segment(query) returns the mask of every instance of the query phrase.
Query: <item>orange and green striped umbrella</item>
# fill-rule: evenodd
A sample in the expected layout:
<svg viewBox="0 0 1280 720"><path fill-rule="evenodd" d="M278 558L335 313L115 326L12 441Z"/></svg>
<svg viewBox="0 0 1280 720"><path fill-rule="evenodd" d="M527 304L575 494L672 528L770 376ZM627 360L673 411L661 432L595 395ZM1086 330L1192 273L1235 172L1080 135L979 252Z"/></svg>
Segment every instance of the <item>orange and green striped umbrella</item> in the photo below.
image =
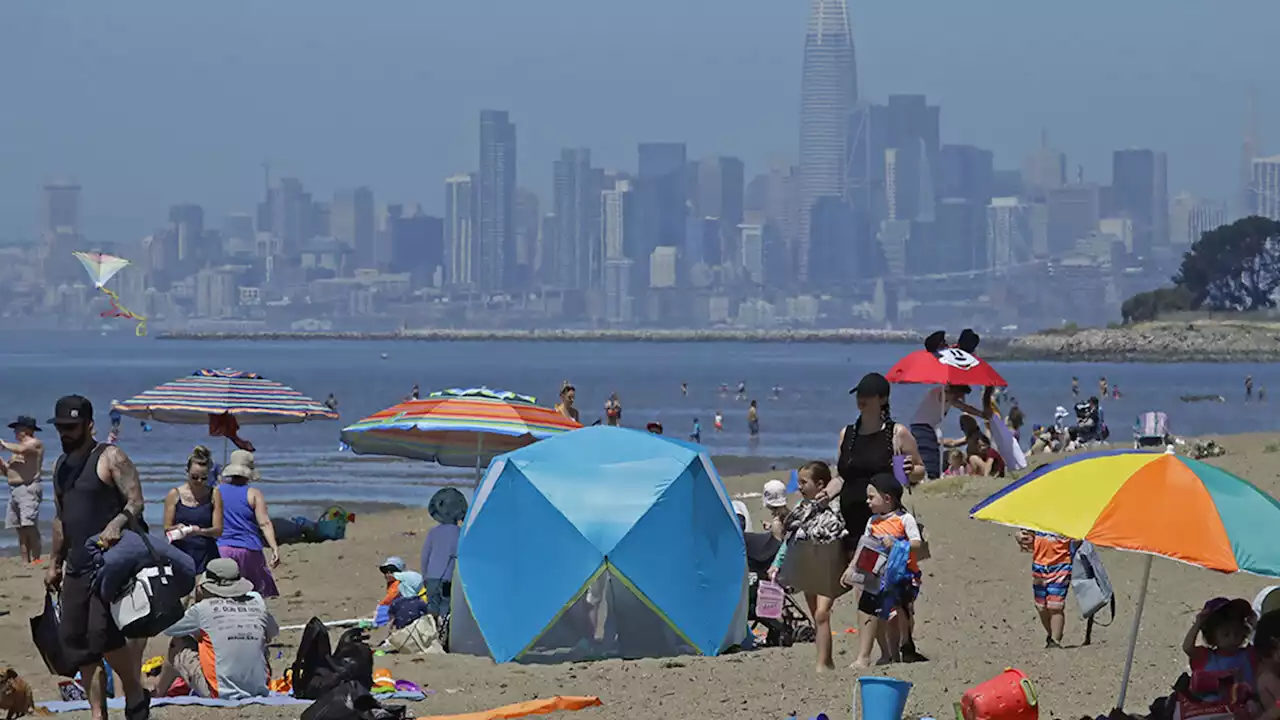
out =
<svg viewBox="0 0 1280 720"><path fill-rule="evenodd" d="M1274 529L1280 526L1280 502L1250 483L1222 469L1194 459L1160 451L1112 450L1079 455L1041 466L971 509L972 518L1089 541L1098 546L1151 554L1226 573L1243 572L1280 578L1280 543L1275 540Z"/></svg>

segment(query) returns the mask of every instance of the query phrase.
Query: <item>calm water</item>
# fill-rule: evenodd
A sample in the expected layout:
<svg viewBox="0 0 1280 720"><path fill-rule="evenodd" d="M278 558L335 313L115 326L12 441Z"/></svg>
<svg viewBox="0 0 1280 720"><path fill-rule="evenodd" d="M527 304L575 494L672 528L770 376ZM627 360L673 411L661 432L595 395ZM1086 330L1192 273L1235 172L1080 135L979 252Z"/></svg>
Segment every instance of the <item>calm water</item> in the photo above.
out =
<svg viewBox="0 0 1280 720"><path fill-rule="evenodd" d="M356 456L339 450L340 427L401 400L417 382L424 394L435 388L485 385L534 395L551 406L563 380L573 381L584 422L601 418L608 393L618 391L624 407L623 424L637 426L660 419L668 434L687 436L696 416L702 423L703 441L714 455L833 457L838 430L857 415L848 391L866 371L884 371L914 346L779 344L619 344L360 342L204 342L160 341L122 333L107 336L48 334L5 344L0 351L0 414L10 417L22 413L46 420L58 395L81 392L94 401L104 437L108 404L204 367L230 367L259 373L321 400L331 391L339 397L342 421L242 428L241 435L255 443L273 516L312 511L334 502L355 505L382 503L424 505L439 486L467 481L474 473L417 462ZM1031 422L1051 422L1054 406L1071 404L1070 377L1079 375L1083 397L1096 392L1099 375L1120 386L1123 397L1103 404L1114 434L1124 440L1136 413L1156 409L1168 411L1175 433L1271 431L1278 423L1268 404L1243 404L1243 377L1253 375L1256 385L1280 389L1280 365L1003 363L998 366ZM152 518L167 488L181 479L185 458L194 444L205 443L221 453L222 439L207 438L205 426L154 426L150 433L126 418L121 443L141 469ZM733 399L739 380L760 404L761 438L757 447L749 446L745 417L747 403ZM925 389L902 385L892 397L896 417L909 421ZM1185 404L1177 399L1182 394L1222 394L1229 402ZM43 434L49 446L47 469L59 453L57 437L50 427ZM725 414L725 431L715 434L711 421L717 408ZM783 387L781 400L770 399L773 385ZM719 393L721 382L731 386L727 398ZM680 382L688 382L689 396L681 396Z"/></svg>

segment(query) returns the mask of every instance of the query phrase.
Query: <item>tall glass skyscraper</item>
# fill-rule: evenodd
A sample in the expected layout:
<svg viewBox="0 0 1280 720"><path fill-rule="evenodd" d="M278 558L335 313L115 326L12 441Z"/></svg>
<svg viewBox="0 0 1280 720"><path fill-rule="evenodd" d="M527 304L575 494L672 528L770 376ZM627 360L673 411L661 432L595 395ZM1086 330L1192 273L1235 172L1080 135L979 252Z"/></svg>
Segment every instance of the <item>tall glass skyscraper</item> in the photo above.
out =
<svg viewBox="0 0 1280 720"><path fill-rule="evenodd" d="M824 197L845 197L850 120L858 99L856 61L847 0L812 0L804 51L801 98L799 167L800 171L800 214L797 237L800 246L796 249L797 279L808 280L811 209L818 199Z"/></svg>

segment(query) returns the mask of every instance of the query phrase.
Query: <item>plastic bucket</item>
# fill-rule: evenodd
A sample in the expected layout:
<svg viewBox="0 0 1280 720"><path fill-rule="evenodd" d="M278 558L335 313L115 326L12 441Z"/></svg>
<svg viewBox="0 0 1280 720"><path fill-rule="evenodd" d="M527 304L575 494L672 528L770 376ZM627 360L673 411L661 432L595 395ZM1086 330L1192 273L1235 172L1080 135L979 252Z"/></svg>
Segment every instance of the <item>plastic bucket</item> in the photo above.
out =
<svg viewBox="0 0 1280 720"><path fill-rule="evenodd" d="M1029 678L1019 670L1010 668L993 678L966 691L962 697L960 707L962 720L1036 720L1039 716L1036 692Z"/></svg>
<svg viewBox="0 0 1280 720"><path fill-rule="evenodd" d="M782 587L773 582L766 580L761 580L757 588L756 613L758 617L769 619L777 619L781 617L785 596L785 592Z"/></svg>
<svg viewBox="0 0 1280 720"><path fill-rule="evenodd" d="M859 717L857 710L861 706L861 720L902 720L903 714L912 683L892 678L878 677L858 677L858 691L855 696L854 717Z"/></svg>

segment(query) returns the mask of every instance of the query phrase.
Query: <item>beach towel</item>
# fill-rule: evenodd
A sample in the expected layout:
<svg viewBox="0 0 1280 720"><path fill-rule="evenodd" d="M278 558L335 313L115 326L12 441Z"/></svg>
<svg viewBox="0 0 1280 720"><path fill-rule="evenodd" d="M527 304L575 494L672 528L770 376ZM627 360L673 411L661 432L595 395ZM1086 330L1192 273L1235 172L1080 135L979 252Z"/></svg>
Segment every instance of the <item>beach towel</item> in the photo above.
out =
<svg viewBox="0 0 1280 720"><path fill-rule="evenodd" d="M151 707L172 706L196 706L222 708L234 708L257 705L274 706L309 705L312 701L298 698L285 694L273 694L266 697L254 697L235 700L189 696L165 697L155 697L151 699ZM79 701L56 701L36 703L37 707L56 713L88 711L90 706L87 700ZM381 695L380 699L399 699L409 701L422 701L427 696L421 692L397 692L390 695ZM108 700L108 709L124 710L124 698L118 697Z"/></svg>
<svg viewBox="0 0 1280 720"><path fill-rule="evenodd" d="M998 413L993 413L988 423L992 441L997 451L1004 460L1008 471L1018 471L1026 468L1028 464L1023 450L1004 420Z"/></svg>
<svg viewBox="0 0 1280 720"><path fill-rule="evenodd" d="M424 716L417 720L507 720L534 715L543 715L558 711L574 711L603 705L600 698L593 696L556 696L551 698L537 699L477 712L459 714Z"/></svg>

